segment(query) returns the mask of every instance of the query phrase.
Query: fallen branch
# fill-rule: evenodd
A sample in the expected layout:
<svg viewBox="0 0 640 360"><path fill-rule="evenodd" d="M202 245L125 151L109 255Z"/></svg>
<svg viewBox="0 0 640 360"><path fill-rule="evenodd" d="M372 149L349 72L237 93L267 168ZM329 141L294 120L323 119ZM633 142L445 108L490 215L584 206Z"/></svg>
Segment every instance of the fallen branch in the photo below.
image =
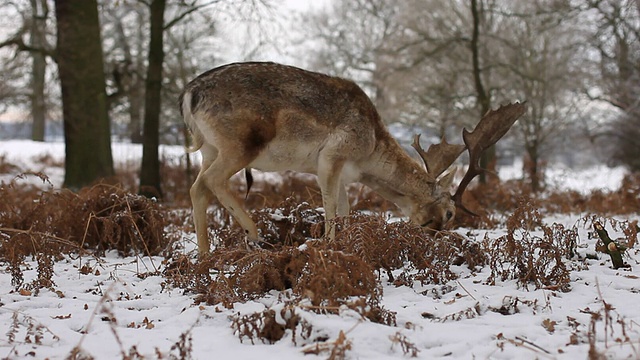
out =
<svg viewBox="0 0 640 360"><path fill-rule="evenodd" d="M619 244L618 244L609 237L608 233L600 223L596 221L593 224L594 228L598 235L605 245L604 250L611 258L613 264L614 270L623 267L630 267L630 265L624 263L622 258L622 254L627 248Z"/></svg>

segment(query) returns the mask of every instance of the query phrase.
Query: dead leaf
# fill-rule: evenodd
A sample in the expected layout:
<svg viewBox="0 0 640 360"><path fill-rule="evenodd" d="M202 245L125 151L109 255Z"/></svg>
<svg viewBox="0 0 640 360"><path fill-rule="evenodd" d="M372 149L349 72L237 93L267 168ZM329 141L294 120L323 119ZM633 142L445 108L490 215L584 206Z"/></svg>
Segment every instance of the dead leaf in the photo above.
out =
<svg viewBox="0 0 640 360"><path fill-rule="evenodd" d="M569 343L566 345L578 345L579 343L579 339L576 333L572 333L570 336Z"/></svg>
<svg viewBox="0 0 640 360"><path fill-rule="evenodd" d="M58 315L51 318L55 319L67 319L71 318L72 315L70 313L67 315Z"/></svg>
<svg viewBox="0 0 640 360"><path fill-rule="evenodd" d="M555 331L555 325L557 325L557 322L549 319L544 319L542 322L542 326L551 334L553 334Z"/></svg>
<svg viewBox="0 0 640 360"><path fill-rule="evenodd" d="M25 296L31 296L32 294L33 293L29 290L23 288L19 290L20 295Z"/></svg>

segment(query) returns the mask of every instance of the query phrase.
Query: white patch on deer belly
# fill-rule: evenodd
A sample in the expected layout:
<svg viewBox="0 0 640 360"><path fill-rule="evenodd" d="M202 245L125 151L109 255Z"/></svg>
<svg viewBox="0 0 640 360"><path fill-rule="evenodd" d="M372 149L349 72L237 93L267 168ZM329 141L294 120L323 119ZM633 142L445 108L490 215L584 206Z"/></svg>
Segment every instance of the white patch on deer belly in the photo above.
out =
<svg viewBox="0 0 640 360"><path fill-rule="evenodd" d="M278 171L291 170L315 174L317 170L318 155L321 145L314 143L305 143L285 141L272 141L248 166L263 171Z"/></svg>
<svg viewBox="0 0 640 360"><path fill-rule="evenodd" d="M344 166L341 175L341 179L344 184L348 184L359 181L361 177L361 172L359 168L351 161L347 161Z"/></svg>

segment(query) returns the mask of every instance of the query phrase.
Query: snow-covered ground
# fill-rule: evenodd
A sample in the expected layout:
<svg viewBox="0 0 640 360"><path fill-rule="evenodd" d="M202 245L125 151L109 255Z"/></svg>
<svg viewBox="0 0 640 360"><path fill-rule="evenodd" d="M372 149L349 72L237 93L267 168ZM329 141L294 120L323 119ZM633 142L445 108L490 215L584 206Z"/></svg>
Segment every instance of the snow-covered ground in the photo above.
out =
<svg viewBox="0 0 640 360"><path fill-rule="evenodd" d="M445 285L416 285L412 288L390 286L382 275L383 307L397 313L397 327L368 322L346 309L339 315L324 315L306 312L301 315L329 340L337 340L342 332L351 345L346 358L359 359L385 359L408 358L399 342L392 340L403 336L418 349L418 359L589 359L590 337L599 352L611 359L640 359L640 283L638 277L640 256L637 247L629 250L625 259L631 268L614 270L607 255L599 254L599 259L566 261L571 268L571 292L562 292L552 289L527 290L517 286L516 281L507 281L491 286L485 284L490 269L471 272L465 265L452 269L461 276ZM328 354L304 355L302 349L312 344L292 343L290 333L273 345L239 340L232 330L230 316L237 314L249 314L280 305L276 291L259 300L236 304L230 311L221 306L194 305L192 296L166 286L163 276L138 276L164 267L162 257L123 257L109 252L104 258L68 258L55 264L55 293L44 289L37 295L12 291L11 275L0 259L0 335L0 357L10 359L64 359L77 347L95 359L121 359L134 349L145 358L181 358L179 350L189 348L193 359L293 359L326 358ZM45 171L56 187L62 183L60 169L37 168L37 158L47 153L55 160L62 161L64 144L43 144L26 141L0 141L0 157L26 171ZM589 191L593 189L613 189L619 186L623 170L594 168L576 173L566 170L549 170L557 187ZM595 241L578 221L582 214L569 215L550 215L543 221L578 228L578 254L595 254ZM141 151L137 146L115 144L114 157L116 162L138 161ZM463 230L459 233L479 239L500 237L506 230ZM195 247L193 234L184 234L185 251L193 254ZM29 270L25 270L25 284L35 279L37 264L31 260ZM167 156L183 156L182 147L167 147L162 150ZM519 176L517 166L499 170L505 178ZM630 214L618 220L639 220L640 214ZM515 310L506 315L492 310L502 308ZM623 235L607 228L613 239ZM84 266L93 270L82 275L79 270ZM602 318L592 323L594 315L599 313ZM3 176L0 181L8 182L12 176ZM183 334L189 335L179 346Z"/></svg>
<svg viewBox="0 0 640 360"><path fill-rule="evenodd" d="M62 186L64 175L63 167L57 166L46 166L46 164L51 163L63 166L64 162L65 147L64 142L35 142L28 140L6 140L0 142L0 158L6 162L18 166L17 174L0 174L0 182L8 183L16 175L22 172L42 172L46 174L51 182L56 187ZM119 166L126 169L138 169L142 155L142 144L112 143L112 155L115 163ZM160 146L160 157L165 160L178 162L183 161L186 156L184 146ZM192 155L195 161L199 163L199 152ZM37 183L37 179L26 178L26 181ZM43 163L42 159L48 159Z"/></svg>

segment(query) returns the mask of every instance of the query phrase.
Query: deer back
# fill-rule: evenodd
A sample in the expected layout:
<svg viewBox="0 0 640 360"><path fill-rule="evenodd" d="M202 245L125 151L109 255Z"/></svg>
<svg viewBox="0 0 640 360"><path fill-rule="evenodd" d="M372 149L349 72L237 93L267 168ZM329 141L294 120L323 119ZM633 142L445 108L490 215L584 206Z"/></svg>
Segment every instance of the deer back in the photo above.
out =
<svg viewBox="0 0 640 360"><path fill-rule="evenodd" d="M216 68L202 74L188 84L180 98L181 110L193 115L187 122L196 140L200 135L204 143L219 144L233 140L229 146L239 147L246 156L256 162L252 167L274 170L288 169L306 171L314 169L300 168L312 164L297 164L292 157L304 156L313 158L319 151L328 146L334 147L345 156L352 158L365 157L372 152L378 140L391 137L384 127L374 106L363 90L351 81L274 63L235 63ZM291 167L281 163L289 159Z"/></svg>

